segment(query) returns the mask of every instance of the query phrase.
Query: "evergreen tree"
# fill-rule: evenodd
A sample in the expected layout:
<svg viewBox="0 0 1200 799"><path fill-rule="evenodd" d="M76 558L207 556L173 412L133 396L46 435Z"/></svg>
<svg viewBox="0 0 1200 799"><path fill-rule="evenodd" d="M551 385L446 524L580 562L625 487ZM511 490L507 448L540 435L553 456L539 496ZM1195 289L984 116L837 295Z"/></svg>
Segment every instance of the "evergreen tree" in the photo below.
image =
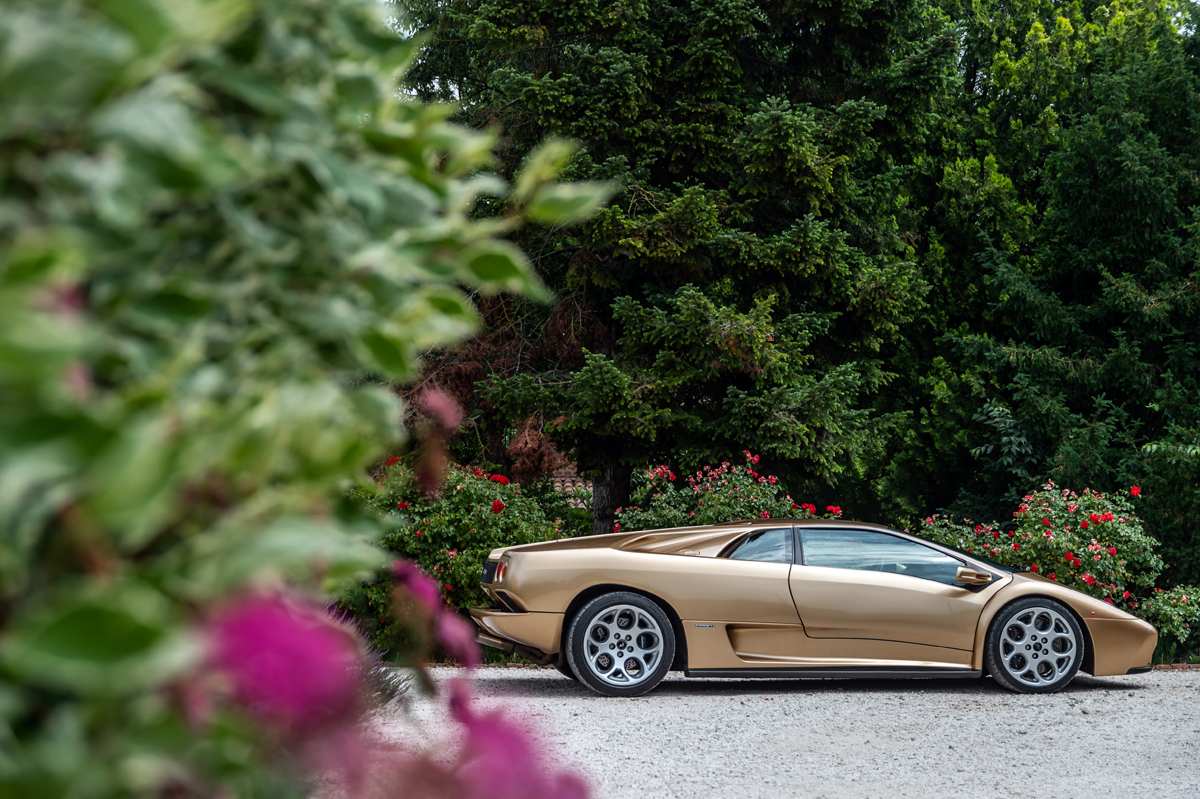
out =
<svg viewBox="0 0 1200 799"><path fill-rule="evenodd" d="M578 314L596 319L591 339L582 342L556 324L550 337L536 320L502 346L442 354L432 379L472 373L485 381L476 415L484 427L545 431L597 476L596 530L611 529L611 512L627 495L630 468L651 458L671 458L684 468L753 447L798 482L829 484L860 471L895 417L872 411L873 397L894 375L879 355L921 308L925 291L907 232L913 223L904 185L937 122L934 110L953 73L954 43L946 18L916 0L883 3L631 2L614 5L546 0L529 4L488 2L411 3L408 11L433 42L409 75L412 88L426 98L458 99L464 121L501 129L503 170L515 170L547 133L573 137L583 144L567 165L571 176L615 180L621 192L593 221L579 229L544 228L523 241L541 275ZM532 343L542 357L511 358L511 352ZM495 442L484 456L499 458Z"/></svg>

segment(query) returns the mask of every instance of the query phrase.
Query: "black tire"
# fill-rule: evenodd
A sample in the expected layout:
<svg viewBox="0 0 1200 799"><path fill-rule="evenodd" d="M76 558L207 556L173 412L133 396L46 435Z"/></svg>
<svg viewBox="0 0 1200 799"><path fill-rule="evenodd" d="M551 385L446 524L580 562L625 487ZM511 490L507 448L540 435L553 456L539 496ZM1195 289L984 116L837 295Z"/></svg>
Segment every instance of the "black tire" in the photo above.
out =
<svg viewBox="0 0 1200 799"><path fill-rule="evenodd" d="M567 657L565 651L559 653L559 656L553 667L562 674L570 679L577 681L578 679L567 661Z"/></svg>
<svg viewBox="0 0 1200 799"><path fill-rule="evenodd" d="M653 689L665 676L672 664L675 652L674 632L669 619L660 606L643 596L628 592L614 592L592 599L572 618L568 631L566 652L569 666L581 682L601 695L621 697L642 695Z"/></svg>
<svg viewBox="0 0 1200 799"><path fill-rule="evenodd" d="M990 625L985 644L985 666L996 682L1010 690L1022 693L1050 693L1060 690L1074 678L1083 660L1086 645L1083 630L1071 611L1061 603L1047 598L1032 597L1015 601L1000 612Z"/></svg>

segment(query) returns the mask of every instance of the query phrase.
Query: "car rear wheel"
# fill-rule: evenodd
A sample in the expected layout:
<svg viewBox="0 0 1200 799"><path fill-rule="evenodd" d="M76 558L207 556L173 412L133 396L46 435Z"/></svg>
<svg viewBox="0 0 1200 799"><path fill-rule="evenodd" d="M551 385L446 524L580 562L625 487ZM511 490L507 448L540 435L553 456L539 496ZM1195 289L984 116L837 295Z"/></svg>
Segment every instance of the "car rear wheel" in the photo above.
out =
<svg viewBox="0 0 1200 799"><path fill-rule="evenodd" d="M637 696L650 691L664 678L674 659L675 645L673 628L665 612L654 602L640 595L627 592L614 592L592 599L572 619L567 638L567 654L569 666L581 681L600 694L611 696Z"/></svg>
<svg viewBox="0 0 1200 799"><path fill-rule="evenodd" d="M1002 610L990 626L985 647L985 661L989 672L998 683L1012 691L1027 693L1049 693L1059 690L1072 680L1080 667L1084 651L1084 641L1082 629L1069 609L1054 600L1035 597L1017 601Z"/></svg>

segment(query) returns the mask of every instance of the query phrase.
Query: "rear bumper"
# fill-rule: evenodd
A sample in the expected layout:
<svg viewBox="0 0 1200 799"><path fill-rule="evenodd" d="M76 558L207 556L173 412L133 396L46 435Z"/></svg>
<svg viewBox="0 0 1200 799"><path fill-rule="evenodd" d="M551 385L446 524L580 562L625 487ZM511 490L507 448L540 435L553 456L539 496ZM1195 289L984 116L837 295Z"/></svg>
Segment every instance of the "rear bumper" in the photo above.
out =
<svg viewBox="0 0 1200 799"><path fill-rule="evenodd" d="M564 616L560 613L548 613L526 612L516 613L488 608L477 607L470 609L471 617L481 631L479 638L481 644L513 652L513 647L502 645L507 643L537 650L548 655L559 653Z"/></svg>

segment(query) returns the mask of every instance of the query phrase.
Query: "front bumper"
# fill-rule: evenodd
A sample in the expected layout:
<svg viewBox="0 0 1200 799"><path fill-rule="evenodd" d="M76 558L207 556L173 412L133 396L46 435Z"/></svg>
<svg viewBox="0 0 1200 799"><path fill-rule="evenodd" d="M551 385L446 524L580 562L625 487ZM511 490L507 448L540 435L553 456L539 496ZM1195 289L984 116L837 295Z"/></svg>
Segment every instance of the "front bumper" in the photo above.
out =
<svg viewBox="0 0 1200 799"><path fill-rule="evenodd" d="M479 642L484 645L495 647L494 639L536 650L548 655L560 652L564 613L511 612L491 608L477 607L470 609L470 615L482 632ZM497 648L512 650L502 646Z"/></svg>
<svg viewBox="0 0 1200 799"><path fill-rule="evenodd" d="M1093 644L1094 667L1091 673L1095 676L1124 675L1130 673L1140 673L1141 669L1149 670L1158 635L1154 627L1141 619L1104 619L1088 618L1085 622Z"/></svg>

